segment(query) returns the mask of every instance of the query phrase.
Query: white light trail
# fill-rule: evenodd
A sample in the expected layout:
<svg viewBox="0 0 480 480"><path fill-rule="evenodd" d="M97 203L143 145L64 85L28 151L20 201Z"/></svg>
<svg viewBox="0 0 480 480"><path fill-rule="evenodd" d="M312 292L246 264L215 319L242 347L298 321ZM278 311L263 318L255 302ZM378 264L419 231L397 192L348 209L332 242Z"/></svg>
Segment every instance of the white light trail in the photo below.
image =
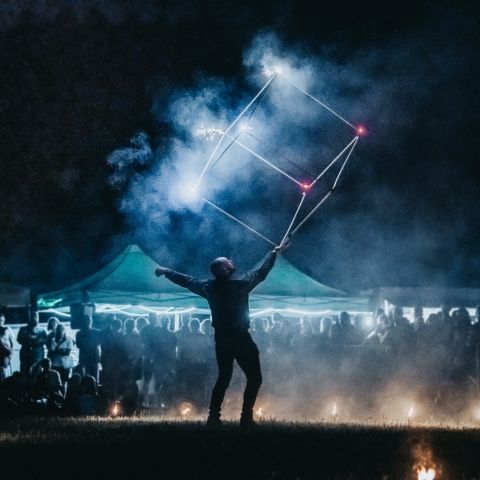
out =
<svg viewBox="0 0 480 480"><path fill-rule="evenodd" d="M241 131L233 138L232 138L230 142L215 160L211 165L211 169L217 164L230 148L235 142L238 137L244 132L242 131Z"/></svg>
<svg viewBox="0 0 480 480"><path fill-rule="evenodd" d="M253 156L269 166L290 180L298 185L298 186L303 187L303 184L287 173L262 156L257 153L241 142L235 139L235 143L253 155ZM234 138L228 135L227 134L228 138Z"/></svg>
<svg viewBox="0 0 480 480"><path fill-rule="evenodd" d="M229 218L233 220L249 230L250 231L266 241L275 247L276 247L276 244L272 241L254 229L237 218L216 205L208 200L202 197L202 200L206 203L211 206L225 215Z"/></svg>
<svg viewBox="0 0 480 480"><path fill-rule="evenodd" d="M325 202L333 192L346 165L358 141L358 137L355 137L349 145L351 145L351 148L345 159L339 172L336 177L331 189L312 210L295 228L290 234L292 237L305 223Z"/></svg>
<svg viewBox="0 0 480 480"><path fill-rule="evenodd" d="M203 177L210 165L217 151L220 144L225 136L236 124L242 117L245 113L255 102L271 84L276 77L276 74L273 74L261 89L250 102L241 112L230 125L223 133L220 139L216 145L213 151L205 165L200 175L195 184L195 189L197 189Z"/></svg>
<svg viewBox="0 0 480 480"><path fill-rule="evenodd" d="M332 187L332 191L333 190L335 189L341 175L356 145L359 137L355 137L353 146L347 155L344 162L341 167L339 171Z"/></svg>
<svg viewBox="0 0 480 480"><path fill-rule="evenodd" d="M320 100L304 90L293 83L289 80L282 76L282 78L286 81L293 87L301 92L331 113L342 121L349 126L355 130L358 128L355 126L339 114L336 112L330 107Z"/></svg>
<svg viewBox="0 0 480 480"><path fill-rule="evenodd" d="M333 192L333 190L330 190L322 199L312 210L295 228L292 232L291 231L290 237L294 235L304 224L323 204L329 197Z"/></svg>
<svg viewBox="0 0 480 480"><path fill-rule="evenodd" d="M330 163L309 185L308 188L310 188L314 186L322 177L338 160L352 145L353 144L358 140L358 137L354 137L347 145Z"/></svg>
<svg viewBox="0 0 480 480"><path fill-rule="evenodd" d="M288 237L296 219L301 208L306 197L306 192L302 192L302 197L297 208L291 221L284 235L280 244L280 245L284 245L283 244Z"/></svg>

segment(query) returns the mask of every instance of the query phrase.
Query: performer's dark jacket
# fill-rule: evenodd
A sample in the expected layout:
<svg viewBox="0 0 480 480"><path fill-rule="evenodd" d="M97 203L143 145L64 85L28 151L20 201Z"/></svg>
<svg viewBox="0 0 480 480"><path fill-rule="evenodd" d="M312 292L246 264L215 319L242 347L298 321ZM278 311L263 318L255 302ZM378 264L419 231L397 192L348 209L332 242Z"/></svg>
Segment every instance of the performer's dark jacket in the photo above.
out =
<svg viewBox="0 0 480 480"><path fill-rule="evenodd" d="M216 340L233 339L247 333L250 326L249 303L249 294L260 282L264 281L275 263L276 253L271 251L258 269L247 273L239 278L234 278L202 280L170 270L164 275L171 281L206 299L210 306L212 317L212 326L214 327Z"/></svg>

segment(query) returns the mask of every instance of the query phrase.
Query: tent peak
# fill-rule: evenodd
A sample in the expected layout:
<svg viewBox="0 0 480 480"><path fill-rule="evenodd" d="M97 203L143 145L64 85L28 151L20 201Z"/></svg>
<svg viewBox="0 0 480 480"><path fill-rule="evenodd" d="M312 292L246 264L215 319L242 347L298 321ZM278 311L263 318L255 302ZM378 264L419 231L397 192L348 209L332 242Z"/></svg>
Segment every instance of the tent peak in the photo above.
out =
<svg viewBox="0 0 480 480"><path fill-rule="evenodd" d="M128 244L124 251L125 254L130 253L145 253L144 251L139 245L135 244Z"/></svg>

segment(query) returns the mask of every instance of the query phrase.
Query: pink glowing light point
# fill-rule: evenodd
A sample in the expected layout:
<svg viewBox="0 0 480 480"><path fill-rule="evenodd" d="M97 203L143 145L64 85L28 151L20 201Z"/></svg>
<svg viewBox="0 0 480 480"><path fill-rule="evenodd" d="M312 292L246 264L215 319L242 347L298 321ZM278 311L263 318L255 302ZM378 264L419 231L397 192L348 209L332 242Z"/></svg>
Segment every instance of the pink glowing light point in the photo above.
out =
<svg viewBox="0 0 480 480"><path fill-rule="evenodd" d="M357 135L360 136L365 136L368 132L365 126L361 125L358 125L355 129Z"/></svg>

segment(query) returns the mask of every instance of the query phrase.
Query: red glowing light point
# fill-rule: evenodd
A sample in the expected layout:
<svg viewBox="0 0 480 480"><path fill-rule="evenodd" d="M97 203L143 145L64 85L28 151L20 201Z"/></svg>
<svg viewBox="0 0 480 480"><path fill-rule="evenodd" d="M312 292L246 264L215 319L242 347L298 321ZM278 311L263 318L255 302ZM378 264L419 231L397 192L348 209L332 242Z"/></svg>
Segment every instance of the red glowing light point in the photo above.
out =
<svg viewBox="0 0 480 480"><path fill-rule="evenodd" d="M303 190L308 190L310 188L310 184L304 183L302 185Z"/></svg>
<svg viewBox="0 0 480 480"><path fill-rule="evenodd" d="M356 134L359 136L365 136L367 134L367 130L365 126L361 125L360 125L358 126L357 126L355 130L356 130Z"/></svg>

